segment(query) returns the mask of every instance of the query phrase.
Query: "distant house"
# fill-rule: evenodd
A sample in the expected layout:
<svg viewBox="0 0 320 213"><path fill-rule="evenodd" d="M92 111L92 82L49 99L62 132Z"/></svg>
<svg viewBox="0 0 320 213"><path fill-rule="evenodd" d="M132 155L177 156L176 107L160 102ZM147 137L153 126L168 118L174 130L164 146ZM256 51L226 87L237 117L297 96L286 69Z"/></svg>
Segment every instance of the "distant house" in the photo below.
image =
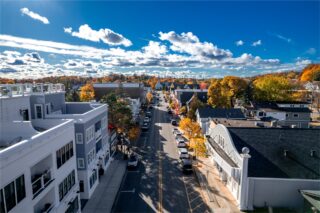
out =
<svg viewBox="0 0 320 213"><path fill-rule="evenodd" d="M104 96L113 92L115 93L119 92L123 92L126 96L132 99L137 99L139 98L141 102L144 102L145 97L145 93L144 86L142 83L95 83L97 84L93 84L94 91L95 93L95 97L98 101Z"/></svg>
<svg viewBox="0 0 320 213"><path fill-rule="evenodd" d="M208 90L192 89L176 89L174 93L174 99L176 100L180 107L184 106L188 105L187 104L194 95L197 94L198 98L205 103L207 100L207 94Z"/></svg>
<svg viewBox="0 0 320 213"><path fill-rule="evenodd" d="M206 146L210 157L215 168L213 172L217 173L221 180L230 191L237 202L240 210L252 210L259 207L267 207L292 208L301 211L304 205L303 198L300 193L300 190L320 190L320 163L319 159L320 153L319 141L320 135L320 130L316 129L269 128L251 127L245 127L244 123L251 121L241 122L235 121L227 124L215 122L211 122L206 139Z"/></svg>
<svg viewBox="0 0 320 213"><path fill-rule="evenodd" d="M256 119L262 120L271 118L277 121L279 125L291 127L305 128L309 128L310 117L311 111L309 108L309 103L305 102L282 102L260 102L252 103L252 105L246 108L247 113L252 116Z"/></svg>
<svg viewBox="0 0 320 213"><path fill-rule="evenodd" d="M218 108L206 107L202 107L204 108L199 108L196 113L197 121L201 128L203 133L206 133L209 122L211 119L220 118L231 119L238 120L242 120L246 119L245 115L244 114L241 110L242 109L226 109Z"/></svg>
<svg viewBox="0 0 320 213"><path fill-rule="evenodd" d="M159 80L155 86L155 89L158 90L162 90L163 88L163 86L161 82Z"/></svg>

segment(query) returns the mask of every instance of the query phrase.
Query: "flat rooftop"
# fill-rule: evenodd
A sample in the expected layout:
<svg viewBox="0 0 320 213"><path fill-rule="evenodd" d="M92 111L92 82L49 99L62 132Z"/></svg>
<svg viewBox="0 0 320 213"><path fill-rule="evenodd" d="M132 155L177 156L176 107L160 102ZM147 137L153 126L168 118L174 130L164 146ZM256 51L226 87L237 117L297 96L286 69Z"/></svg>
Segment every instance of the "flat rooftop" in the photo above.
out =
<svg viewBox="0 0 320 213"><path fill-rule="evenodd" d="M47 137L52 134L56 134L57 130L59 133L59 129L64 127L67 123L72 124L71 120L65 119L36 119L38 120L26 121L14 121L8 125L4 126L6 134L3 134L0 138L0 155L4 152L9 148L18 146L21 144L25 144L36 139L40 137Z"/></svg>

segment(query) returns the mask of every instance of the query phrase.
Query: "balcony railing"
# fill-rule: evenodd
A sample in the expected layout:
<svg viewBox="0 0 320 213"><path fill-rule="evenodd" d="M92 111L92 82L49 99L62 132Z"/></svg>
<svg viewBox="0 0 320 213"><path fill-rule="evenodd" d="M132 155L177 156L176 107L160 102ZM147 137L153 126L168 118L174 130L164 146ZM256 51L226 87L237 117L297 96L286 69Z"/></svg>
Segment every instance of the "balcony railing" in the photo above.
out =
<svg viewBox="0 0 320 213"><path fill-rule="evenodd" d="M100 129L96 131L95 134L95 138L96 140L100 138L101 136L101 129Z"/></svg>
<svg viewBox="0 0 320 213"><path fill-rule="evenodd" d="M0 84L0 97L10 97L20 95L22 96L30 94L39 93L50 93L61 92L65 91L65 88L63 84L33 84L28 83L24 84Z"/></svg>
<svg viewBox="0 0 320 213"><path fill-rule="evenodd" d="M50 203L46 203L40 211L40 213L48 213L53 209L54 205Z"/></svg>
<svg viewBox="0 0 320 213"><path fill-rule="evenodd" d="M40 194L53 180L52 173L51 175L51 170L47 170L41 174L37 175L36 174L32 180L32 189L34 198Z"/></svg>

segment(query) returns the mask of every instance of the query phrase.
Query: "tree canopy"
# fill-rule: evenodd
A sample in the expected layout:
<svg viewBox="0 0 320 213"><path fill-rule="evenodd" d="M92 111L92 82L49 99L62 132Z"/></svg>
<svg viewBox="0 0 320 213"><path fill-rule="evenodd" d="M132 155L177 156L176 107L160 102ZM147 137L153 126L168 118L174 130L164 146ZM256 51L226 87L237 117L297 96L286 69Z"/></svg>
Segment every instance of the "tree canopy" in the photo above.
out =
<svg viewBox="0 0 320 213"><path fill-rule="evenodd" d="M83 101L89 101L94 100L95 96L94 91L92 84L87 84L81 87L80 96L80 100Z"/></svg>

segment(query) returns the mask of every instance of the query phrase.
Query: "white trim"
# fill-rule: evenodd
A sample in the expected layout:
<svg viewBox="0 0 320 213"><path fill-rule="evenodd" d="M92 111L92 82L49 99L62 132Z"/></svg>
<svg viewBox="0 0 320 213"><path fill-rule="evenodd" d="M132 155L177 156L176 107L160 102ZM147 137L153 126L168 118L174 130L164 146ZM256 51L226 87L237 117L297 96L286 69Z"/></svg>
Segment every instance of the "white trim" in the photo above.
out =
<svg viewBox="0 0 320 213"><path fill-rule="evenodd" d="M35 115L35 119L43 119L44 114L43 111L43 105L41 104L35 104L34 107ZM37 113L37 107L40 106L41 108L41 118L38 118Z"/></svg>
<svg viewBox="0 0 320 213"><path fill-rule="evenodd" d="M85 165L84 158L77 158L77 167L81 169L85 168ZM82 161L82 165L84 166L79 166L81 165L80 161Z"/></svg>
<svg viewBox="0 0 320 213"><path fill-rule="evenodd" d="M47 103L45 104L45 113L46 115L51 114L51 103ZM47 112L47 109L48 109L48 112ZM48 107L48 108L47 108Z"/></svg>
<svg viewBox="0 0 320 213"><path fill-rule="evenodd" d="M83 144L83 134L81 133L76 133L76 144ZM80 139L81 137L81 141L77 139L80 138L77 136L81 136Z"/></svg>

